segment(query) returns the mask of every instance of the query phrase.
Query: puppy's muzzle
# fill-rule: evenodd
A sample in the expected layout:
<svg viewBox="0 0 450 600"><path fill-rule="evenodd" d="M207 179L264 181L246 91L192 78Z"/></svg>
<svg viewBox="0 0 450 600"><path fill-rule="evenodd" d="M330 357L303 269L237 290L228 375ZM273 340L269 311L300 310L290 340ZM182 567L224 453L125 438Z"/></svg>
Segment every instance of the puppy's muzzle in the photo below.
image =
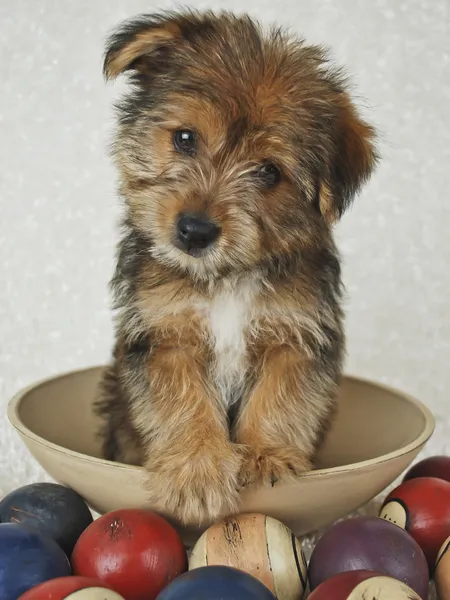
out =
<svg viewBox="0 0 450 600"><path fill-rule="evenodd" d="M195 254L197 250L202 250L210 246L217 238L221 229L204 214L182 214L179 218L177 224L177 246L181 249L190 254Z"/></svg>

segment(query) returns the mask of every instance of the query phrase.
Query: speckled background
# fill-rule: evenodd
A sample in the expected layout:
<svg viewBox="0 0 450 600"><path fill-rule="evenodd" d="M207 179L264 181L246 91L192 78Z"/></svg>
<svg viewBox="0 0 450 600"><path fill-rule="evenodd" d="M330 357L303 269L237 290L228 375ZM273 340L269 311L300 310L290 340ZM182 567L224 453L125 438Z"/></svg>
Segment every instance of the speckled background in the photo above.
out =
<svg viewBox="0 0 450 600"><path fill-rule="evenodd" d="M112 127L111 101L121 85L105 86L101 73L103 42L108 31L120 20L135 13L169 7L164 1L158 5L141 0L0 0L0 398L2 414L11 395L22 386L44 376L108 360L111 339L111 319L107 286L112 270L118 208L113 172L106 150ZM395 385L425 401L437 417L437 431L426 452L450 452L449 386L450 204L450 10L449 0L287 0L280 2L261 0L247 3L247 10L264 22L276 20L304 34L308 40L331 45L336 59L347 66L366 114L376 123L381 133L383 161L374 178L336 231L344 258L349 338L348 371ZM0 493L43 476L2 417L0 424ZM211 5L242 11L242 2L229 0ZM193 5L204 8L212 4L195 1Z"/></svg>

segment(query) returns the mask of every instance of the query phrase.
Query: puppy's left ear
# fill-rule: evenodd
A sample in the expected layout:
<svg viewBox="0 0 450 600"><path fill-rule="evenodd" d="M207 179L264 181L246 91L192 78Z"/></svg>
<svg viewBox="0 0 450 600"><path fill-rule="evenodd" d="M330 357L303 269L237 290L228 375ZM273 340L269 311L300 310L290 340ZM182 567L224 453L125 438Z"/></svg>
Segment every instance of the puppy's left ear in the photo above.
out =
<svg viewBox="0 0 450 600"><path fill-rule="evenodd" d="M181 39L181 32L175 17L165 14L158 14L154 15L145 15L125 22L108 40L103 69L106 80L114 79L126 71L147 72L157 68L158 62L173 48L175 43Z"/></svg>
<svg viewBox="0 0 450 600"><path fill-rule="evenodd" d="M375 136L375 130L359 116L348 95L344 91L339 98L336 126L334 132L334 146L325 169L325 175L320 184L319 195L319 205L321 213L328 224L332 224L338 220L351 203L355 195L370 176L378 159L374 144Z"/></svg>

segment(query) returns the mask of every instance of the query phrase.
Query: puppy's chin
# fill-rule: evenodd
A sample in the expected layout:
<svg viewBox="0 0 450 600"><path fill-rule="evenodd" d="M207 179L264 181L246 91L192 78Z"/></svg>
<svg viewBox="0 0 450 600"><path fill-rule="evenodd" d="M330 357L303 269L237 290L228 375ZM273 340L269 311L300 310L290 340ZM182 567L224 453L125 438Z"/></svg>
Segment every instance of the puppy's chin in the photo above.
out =
<svg viewBox="0 0 450 600"><path fill-rule="evenodd" d="M183 248L182 244L175 241L173 244L176 249L181 251L183 253L193 258L200 259L204 257L207 253L211 251L211 248L193 248L187 249Z"/></svg>
<svg viewBox="0 0 450 600"><path fill-rule="evenodd" d="M161 245L156 245L152 248L151 253L154 259L168 267L174 268L189 275L195 279L207 280L217 278L221 272L220 261L214 248L198 250L192 250L189 254L170 243Z"/></svg>
<svg viewBox="0 0 450 600"><path fill-rule="evenodd" d="M237 275L255 268L257 261L257 254L250 253L248 248L243 248L238 245L231 246L219 243L205 249L199 249L192 253L187 253L177 247L172 243L160 243L153 246L151 253L154 259L166 266L182 272L194 279L211 282L225 276Z"/></svg>

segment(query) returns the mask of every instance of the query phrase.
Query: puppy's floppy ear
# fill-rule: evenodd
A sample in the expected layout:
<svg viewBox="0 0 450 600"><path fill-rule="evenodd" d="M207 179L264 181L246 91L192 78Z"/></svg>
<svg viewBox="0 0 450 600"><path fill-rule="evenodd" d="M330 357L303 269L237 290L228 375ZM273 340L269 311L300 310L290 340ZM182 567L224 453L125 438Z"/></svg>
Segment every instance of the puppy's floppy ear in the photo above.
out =
<svg viewBox="0 0 450 600"><path fill-rule="evenodd" d="M343 92L339 96L336 126L332 135L334 142L332 151L325 169L325 175L320 183L319 196L319 206L322 214L327 223L331 224L337 221L352 201L355 195L368 179L376 164L378 157L374 146L375 130L359 116L347 93Z"/></svg>
<svg viewBox="0 0 450 600"><path fill-rule="evenodd" d="M181 37L181 32L175 17L167 14L159 15L143 15L139 18L127 21L108 39L103 70L106 80L114 79L124 72L131 70L142 72L150 69L152 60L156 61L161 54L168 51Z"/></svg>

